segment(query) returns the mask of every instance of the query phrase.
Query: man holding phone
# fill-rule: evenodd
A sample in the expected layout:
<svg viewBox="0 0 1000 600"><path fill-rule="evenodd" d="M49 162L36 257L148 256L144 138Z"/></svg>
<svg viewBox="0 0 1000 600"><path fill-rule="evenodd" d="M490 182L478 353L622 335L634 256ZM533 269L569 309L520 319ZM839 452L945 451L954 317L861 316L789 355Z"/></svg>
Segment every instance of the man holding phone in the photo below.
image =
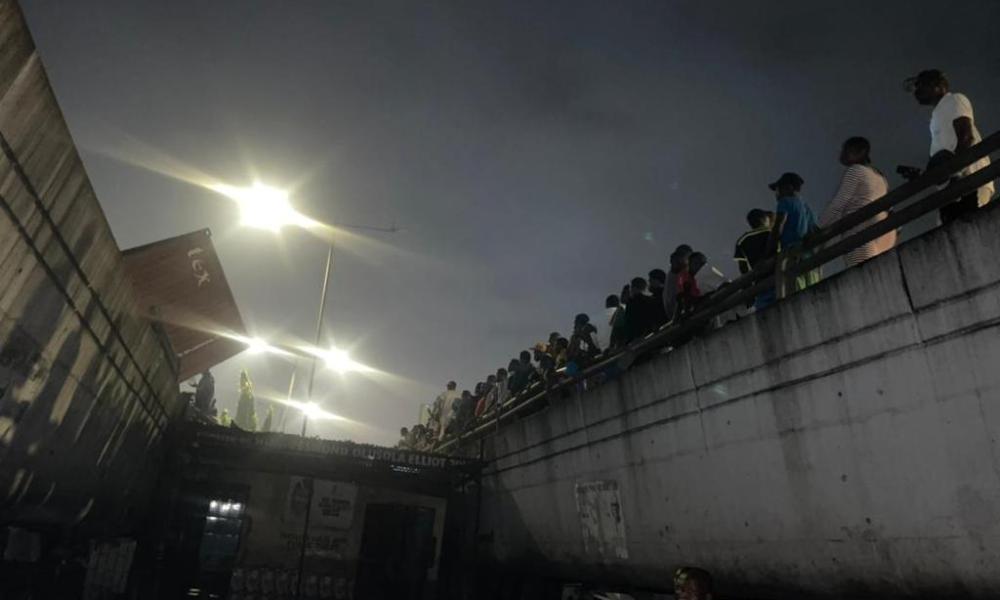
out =
<svg viewBox="0 0 1000 600"><path fill-rule="evenodd" d="M923 70L917 75L906 80L905 85L919 104L933 107L930 123L931 145L927 169L932 168L955 154L980 142L982 138L975 125L973 109L970 101L965 95L951 92L945 74L938 69ZM942 223L948 223L961 215L975 210L987 204L996 192L992 181L973 192L942 208L940 214ZM983 157L954 176L963 177L990 165L990 157Z"/></svg>

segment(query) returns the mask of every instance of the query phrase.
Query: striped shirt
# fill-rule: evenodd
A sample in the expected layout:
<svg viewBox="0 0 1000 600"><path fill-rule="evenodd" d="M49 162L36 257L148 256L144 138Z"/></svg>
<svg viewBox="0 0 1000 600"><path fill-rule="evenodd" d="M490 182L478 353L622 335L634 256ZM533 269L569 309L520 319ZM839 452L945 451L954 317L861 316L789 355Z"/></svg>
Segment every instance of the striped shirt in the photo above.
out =
<svg viewBox="0 0 1000 600"><path fill-rule="evenodd" d="M888 185L884 176L871 166L856 164L848 167L845 171L838 190L819 220L819 226L825 228L847 215L884 196L888 191ZM850 267L870 259L892 248L896 244L897 232L893 230L853 250L845 255L845 263ZM888 217L887 212L882 212L843 235L848 236Z"/></svg>

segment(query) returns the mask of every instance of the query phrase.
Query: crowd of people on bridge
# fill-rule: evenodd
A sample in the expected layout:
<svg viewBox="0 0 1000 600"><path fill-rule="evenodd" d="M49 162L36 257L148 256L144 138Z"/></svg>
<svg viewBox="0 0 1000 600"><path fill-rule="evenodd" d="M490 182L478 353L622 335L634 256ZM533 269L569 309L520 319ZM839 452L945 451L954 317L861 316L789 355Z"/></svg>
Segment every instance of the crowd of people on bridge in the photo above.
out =
<svg viewBox="0 0 1000 600"><path fill-rule="evenodd" d="M653 268L646 277L635 276L618 293L606 297L606 332L601 336L587 314L577 314L568 338L557 332L511 359L505 368L500 368L461 393L453 380L423 413L419 424L401 430L400 447L432 451L448 439L495 420L506 407L572 378L604 358L618 354L623 348L685 319L727 282L721 271L709 265L708 257L687 244L678 245L669 258L668 270ZM748 273L770 256L808 246L810 236L887 194L889 187L886 176L873 165L871 142L857 135L842 142L839 161L844 168L838 188L818 218L801 196L805 181L797 172L785 172L768 185L776 197L773 211L756 207L745 216L749 229L736 240L734 258L742 275ZM933 69L921 72L904 83L920 105L934 106L930 123L931 144L928 170L983 139L975 125L971 101L962 94L950 92L948 79L941 71ZM945 224L988 203L995 191L992 181L940 210L940 220ZM898 232L892 230L848 252L843 259L850 268L895 247ZM773 287L762 292L745 305L709 324L712 328L775 303L777 294ZM818 268L796 275L788 292L798 292L818 282L822 275ZM585 387L595 385L615 373L614 365L576 384ZM986 156L952 177L952 181L990 165ZM889 217L884 211L842 235L849 235ZM908 179L921 175L920 169L900 166L896 171ZM803 251L798 259L809 256Z"/></svg>

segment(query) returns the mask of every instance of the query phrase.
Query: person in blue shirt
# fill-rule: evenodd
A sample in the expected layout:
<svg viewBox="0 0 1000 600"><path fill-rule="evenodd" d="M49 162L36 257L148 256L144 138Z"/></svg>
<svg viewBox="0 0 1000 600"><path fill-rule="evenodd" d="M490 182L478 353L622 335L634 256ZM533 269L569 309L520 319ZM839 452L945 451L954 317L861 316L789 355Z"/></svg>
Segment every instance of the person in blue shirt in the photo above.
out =
<svg viewBox="0 0 1000 600"><path fill-rule="evenodd" d="M802 245L806 237L818 228L815 216L811 208L799 197L804 181L796 172L786 172L768 186L775 193L776 201L775 218L768 245L767 257L778 250L787 251ZM794 283L794 291L800 291L818 282L821 277L821 269L814 269L796 277ZM767 303L773 302L773 297L771 297Z"/></svg>

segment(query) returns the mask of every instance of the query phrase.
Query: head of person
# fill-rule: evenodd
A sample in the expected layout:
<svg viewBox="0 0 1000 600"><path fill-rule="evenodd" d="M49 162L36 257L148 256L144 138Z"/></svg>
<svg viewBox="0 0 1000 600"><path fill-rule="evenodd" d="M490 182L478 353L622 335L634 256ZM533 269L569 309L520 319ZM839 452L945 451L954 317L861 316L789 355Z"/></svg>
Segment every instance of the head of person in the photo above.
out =
<svg viewBox="0 0 1000 600"><path fill-rule="evenodd" d="M692 275L697 274L707 263L707 258L702 252L693 252L688 259L689 265L689 269Z"/></svg>
<svg viewBox="0 0 1000 600"><path fill-rule="evenodd" d="M454 381L449 381L446 386L447 390L452 391L456 390L458 384Z"/></svg>
<svg viewBox="0 0 1000 600"><path fill-rule="evenodd" d="M666 281L666 272L658 268L650 271L648 275L649 279L649 288L655 290L664 288Z"/></svg>
<svg viewBox="0 0 1000 600"><path fill-rule="evenodd" d="M569 341L566 337L561 337L557 340L556 345L559 350L567 350L569 346Z"/></svg>
<svg viewBox="0 0 1000 600"><path fill-rule="evenodd" d="M521 362L519 358L513 358L508 364L507 371L512 373L516 371L520 367Z"/></svg>
<svg viewBox="0 0 1000 600"><path fill-rule="evenodd" d="M549 348L547 344L540 342L532 348L533 356L535 362L539 362L543 356L547 354Z"/></svg>
<svg viewBox="0 0 1000 600"><path fill-rule="evenodd" d="M756 208L749 211L746 217L747 223L752 229L769 228L773 227L774 213L766 210Z"/></svg>
<svg viewBox="0 0 1000 600"><path fill-rule="evenodd" d="M845 166L849 166L857 164L867 165L871 163L870 154L871 148L870 143L865 137L856 136L847 139L842 146L839 158L840 163Z"/></svg>
<svg viewBox="0 0 1000 600"><path fill-rule="evenodd" d="M468 390L463 390L461 394L461 398L464 400L468 400L472 398L472 393Z"/></svg>
<svg viewBox="0 0 1000 600"><path fill-rule="evenodd" d="M550 346L551 345L562 335L560 333L556 332L551 332L548 338L548 342Z"/></svg>
<svg viewBox="0 0 1000 600"><path fill-rule="evenodd" d="M641 277L636 277L631 280L630 285L630 292L634 295L638 295L644 293L647 289L647 283L645 279Z"/></svg>
<svg viewBox="0 0 1000 600"><path fill-rule="evenodd" d="M575 316L574 321L574 330L578 330L590 323L590 320L588 315L584 313L580 313Z"/></svg>
<svg viewBox="0 0 1000 600"><path fill-rule="evenodd" d="M409 433L408 428L406 427L402 427L400 431L400 436L403 437L407 437Z"/></svg>
<svg viewBox="0 0 1000 600"><path fill-rule="evenodd" d="M712 587L712 580L710 574L706 571L702 569L694 567L681 567L675 571L673 584L675 600L711 600L713 596Z"/></svg>
<svg viewBox="0 0 1000 600"><path fill-rule="evenodd" d="M526 350L525 351L521 351L519 356L519 360L521 364L530 364L532 358L532 354Z"/></svg>
<svg viewBox="0 0 1000 600"><path fill-rule="evenodd" d="M629 284L625 284L623 287L621 292L619 296L619 299L621 303L627 304L631 295L631 288Z"/></svg>
<svg viewBox="0 0 1000 600"><path fill-rule="evenodd" d="M693 252L693 248L687 244L681 244L673 251L678 254L683 255L689 256Z"/></svg>
<svg viewBox="0 0 1000 600"><path fill-rule="evenodd" d="M497 371L495 378L499 381L505 381L508 376L508 370L500 367Z"/></svg>
<svg viewBox="0 0 1000 600"><path fill-rule="evenodd" d="M791 172L781 174L780 178L767 186L775 193L776 198L793 197L798 196L805 181L797 173Z"/></svg>
<svg viewBox="0 0 1000 600"><path fill-rule="evenodd" d="M619 296L612 294L607 297L606 300L605 307L608 309L618 308L620 305Z"/></svg>
<svg viewBox="0 0 1000 600"><path fill-rule="evenodd" d="M949 90L949 83L947 78L941 70L935 69L930 69L919 72L916 76L908 78L904 81L904 86L914 97L918 104L928 106L935 106Z"/></svg>
<svg viewBox="0 0 1000 600"><path fill-rule="evenodd" d="M486 384L489 386L495 385L495 384L497 380L497 376L492 374L488 376Z"/></svg>
<svg viewBox="0 0 1000 600"><path fill-rule="evenodd" d="M671 271L674 273L680 273L688 269L691 253L679 253L675 251L670 257Z"/></svg>

